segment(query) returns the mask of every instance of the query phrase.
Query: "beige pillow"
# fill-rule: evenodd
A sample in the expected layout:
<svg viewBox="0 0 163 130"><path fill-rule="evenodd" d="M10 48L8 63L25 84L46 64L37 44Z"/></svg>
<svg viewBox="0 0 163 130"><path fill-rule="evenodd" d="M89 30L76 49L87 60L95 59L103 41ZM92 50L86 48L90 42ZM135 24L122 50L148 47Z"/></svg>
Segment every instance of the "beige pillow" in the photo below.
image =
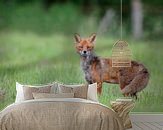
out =
<svg viewBox="0 0 163 130"><path fill-rule="evenodd" d="M48 98L74 98L74 93L64 93L56 94L42 93L33 93L34 100L35 99Z"/></svg>
<svg viewBox="0 0 163 130"><path fill-rule="evenodd" d="M27 100L34 99L33 95L32 94L33 92L38 93L50 93L51 87L52 86L41 86L37 87L29 86L25 86L23 87L24 99Z"/></svg>
<svg viewBox="0 0 163 130"><path fill-rule="evenodd" d="M74 98L82 98L87 99L87 95L88 87L86 84L74 85L68 85L62 84L58 84L59 93L74 93Z"/></svg>

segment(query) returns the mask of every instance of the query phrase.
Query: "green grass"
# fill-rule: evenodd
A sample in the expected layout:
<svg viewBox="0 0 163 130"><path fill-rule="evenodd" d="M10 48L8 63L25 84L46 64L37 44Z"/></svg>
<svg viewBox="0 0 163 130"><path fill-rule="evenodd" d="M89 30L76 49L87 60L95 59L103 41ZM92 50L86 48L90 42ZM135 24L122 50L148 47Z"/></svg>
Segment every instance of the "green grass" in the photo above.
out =
<svg viewBox="0 0 163 130"><path fill-rule="evenodd" d="M80 61L79 57L74 48L73 35L71 36L58 35L54 34L48 35L39 35L34 33L28 32L25 33L13 31L6 32L0 33L0 89L2 89L6 92L4 100L0 102L0 108L1 110L6 106L14 102L16 93L15 88L15 82L17 81L23 84L44 84L55 81L58 81L66 83L81 83L85 82L83 74L80 67ZM149 69L150 75L150 81L146 89L139 93L139 100L136 101L135 107L133 111L138 112L163 112L163 93L162 89L163 77L163 66L162 68L163 61L162 59L163 55L162 50L163 46L162 41L158 42L145 41L135 42L137 41L128 40L133 53L133 58L145 64L145 66ZM99 36L97 39L96 48L96 52L99 56L103 57L107 57L111 56L111 52L112 46L117 40L109 37L105 37ZM103 103L109 105L110 101L122 96L119 90L119 86L111 84L103 84L103 93L99 100Z"/></svg>

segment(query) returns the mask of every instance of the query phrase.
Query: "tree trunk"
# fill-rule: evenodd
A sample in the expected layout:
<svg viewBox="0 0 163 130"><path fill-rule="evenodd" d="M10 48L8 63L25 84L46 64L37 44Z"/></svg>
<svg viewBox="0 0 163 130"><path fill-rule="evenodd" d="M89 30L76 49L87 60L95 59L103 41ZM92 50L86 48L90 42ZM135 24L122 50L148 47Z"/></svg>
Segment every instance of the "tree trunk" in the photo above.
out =
<svg viewBox="0 0 163 130"><path fill-rule="evenodd" d="M133 36L135 39L139 39L142 38L143 32L143 16L142 1L140 0L132 0L131 4L132 8L131 7L132 11L132 30Z"/></svg>
<svg viewBox="0 0 163 130"><path fill-rule="evenodd" d="M110 9L108 9L102 19L101 18L100 24L98 30L98 34L102 34L106 33L109 29L110 25L111 27L111 23L112 23L115 16L115 14L114 10Z"/></svg>

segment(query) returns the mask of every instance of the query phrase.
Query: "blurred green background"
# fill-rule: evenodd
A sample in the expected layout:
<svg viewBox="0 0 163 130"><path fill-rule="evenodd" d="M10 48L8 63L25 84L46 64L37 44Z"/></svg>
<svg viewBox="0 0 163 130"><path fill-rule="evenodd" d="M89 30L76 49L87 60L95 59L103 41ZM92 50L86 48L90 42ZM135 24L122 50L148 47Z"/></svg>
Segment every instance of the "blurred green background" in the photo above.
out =
<svg viewBox="0 0 163 130"><path fill-rule="evenodd" d="M40 0L0 0L0 82L0 110L14 102L16 93L15 86L15 82L17 81L23 84L46 84L57 80L64 83L81 83L85 82L84 76L80 67L80 61L79 56L76 52L74 46L73 35L76 31L82 36L86 37L95 32L97 33L96 50L97 55L104 57L110 57L113 45L120 37L120 0ZM141 62L149 69L150 75L150 81L147 87L143 91L138 94L138 100L133 111L138 112L163 112L163 91L162 87L163 79L163 52L162 54L163 48L163 1L159 0L123 0L123 8L122 12L123 20L123 39L127 41L129 44L133 54L133 59ZM119 85L107 84L103 84L103 93L101 97L99 97L100 102L109 105L110 101L123 96L120 92Z"/></svg>

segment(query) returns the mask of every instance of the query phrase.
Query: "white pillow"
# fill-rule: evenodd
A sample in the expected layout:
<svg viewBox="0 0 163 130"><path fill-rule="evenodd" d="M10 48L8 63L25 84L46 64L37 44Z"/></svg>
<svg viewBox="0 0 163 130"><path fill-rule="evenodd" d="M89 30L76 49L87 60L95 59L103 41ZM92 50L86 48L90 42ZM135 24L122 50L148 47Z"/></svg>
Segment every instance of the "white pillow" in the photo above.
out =
<svg viewBox="0 0 163 130"><path fill-rule="evenodd" d="M24 101L24 94L23 89L23 85L19 84L21 83L16 82L16 91L17 91L15 103Z"/></svg>
<svg viewBox="0 0 163 130"><path fill-rule="evenodd" d="M92 83L94 84L89 84L88 89L87 95L87 99L90 100L97 102L98 102L97 88L97 83Z"/></svg>

